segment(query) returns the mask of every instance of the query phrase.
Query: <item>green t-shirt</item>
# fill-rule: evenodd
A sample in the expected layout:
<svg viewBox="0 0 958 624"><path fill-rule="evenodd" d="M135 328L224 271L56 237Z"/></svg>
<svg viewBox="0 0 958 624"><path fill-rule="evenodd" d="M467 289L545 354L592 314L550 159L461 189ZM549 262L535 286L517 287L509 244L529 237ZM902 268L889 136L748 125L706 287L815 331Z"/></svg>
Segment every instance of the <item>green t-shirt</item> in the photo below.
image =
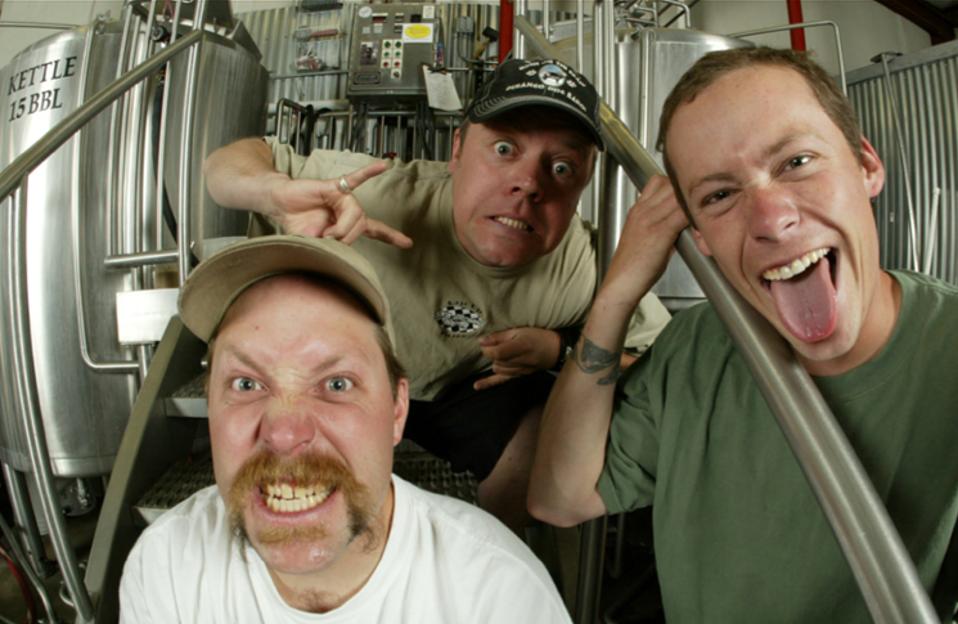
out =
<svg viewBox="0 0 958 624"><path fill-rule="evenodd" d="M596 283L596 263L589 226L576 216L556 250L527 265L513 268L488 267L474 260L462 247L455 235L452 218L452 181L445 162L415 160L410 162L394 161L386 172L367 181L353 192L366 213L413 238L414 246L406 250L362 237L353 244L376 268L389 300L396 340L396 352L410 379L411 399L430 400L445 387L491 366L479 351L478 340L486 334L516 327L564 328L582 323L590 305ZM271 141L275 168L293 178L332 179L379 160L363 154L315 149L308 158L295 154L290 146ZM642 300L626 344L641 352L648 346L669 320L669 314L653 294Z"/></svg>
<svg viewBox="0 0 958 624"><path fill-rule="evenodd" d="M710 304L703 304L676 316L650 351L629 372L621 384L598 490L610 513L653 505L654 544L666 615L670 622L869 622L868 611L832 531L774 417ZM890 340L874 359L843 375L814 379L872 480L941 615L953 613L958 592L958 537L954 536L958 511L958 288L914 273L892 272L902 287L901 312Z"/></svg>

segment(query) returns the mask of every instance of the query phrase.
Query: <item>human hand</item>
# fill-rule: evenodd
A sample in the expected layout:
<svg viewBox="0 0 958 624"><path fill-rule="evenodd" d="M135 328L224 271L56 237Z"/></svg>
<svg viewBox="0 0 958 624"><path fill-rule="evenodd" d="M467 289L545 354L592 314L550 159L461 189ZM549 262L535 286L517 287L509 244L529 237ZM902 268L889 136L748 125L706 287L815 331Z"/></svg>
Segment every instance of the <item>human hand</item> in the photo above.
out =
<svg viewBox="0 0 958 624"><path fill-rule="evenodd" d="M287 233L316 237L333 238L349 244L364 236L403 248L409 248L414 243L408 236L378 220L367 217L363 209L351 192L345 192L340 188L339 179L319 180L298 179L290 180L284 178L273 178L270 195L274 208L273 215ZM367 180L380 174L389 167L385 162L376 162L343 176L353 191Z"/></svg>
<svg viewBox="0 0 958 624"><path fill-rule="evenodd" d="M474 382L474 389L481 390L501 384L508 380L540 370L550 369L558 359L561 340L559 334L553 330L531 327L519 327L492 333L481 338L479 344L483 355L492 361L493 374Z"/></svg>
<svg viewBox="0 0 958 624"><path fill-rule="evenodd" d="M626 305L633 308L664 272L678 236L690 222L676 199L672 185L667 177L656 175L651 178L643 189L640 197L630 208L621 232L618 244L597 297L602 296L607 302Z"/></svg>

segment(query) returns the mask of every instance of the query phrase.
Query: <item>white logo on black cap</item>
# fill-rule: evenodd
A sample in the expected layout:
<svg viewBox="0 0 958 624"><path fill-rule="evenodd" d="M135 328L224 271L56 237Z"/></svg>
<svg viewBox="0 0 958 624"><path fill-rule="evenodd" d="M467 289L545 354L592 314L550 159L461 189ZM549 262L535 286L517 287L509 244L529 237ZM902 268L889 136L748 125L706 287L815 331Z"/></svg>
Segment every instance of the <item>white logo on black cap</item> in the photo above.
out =
<svg viewBox="0 0 958 624"><path fill-rule="evenodd" d="M538 73L540 81L547 86L556 87L561 87L565 82L567 78L567 74L565 70L557 65L552 63L549 63L540 68Z"/></svg>

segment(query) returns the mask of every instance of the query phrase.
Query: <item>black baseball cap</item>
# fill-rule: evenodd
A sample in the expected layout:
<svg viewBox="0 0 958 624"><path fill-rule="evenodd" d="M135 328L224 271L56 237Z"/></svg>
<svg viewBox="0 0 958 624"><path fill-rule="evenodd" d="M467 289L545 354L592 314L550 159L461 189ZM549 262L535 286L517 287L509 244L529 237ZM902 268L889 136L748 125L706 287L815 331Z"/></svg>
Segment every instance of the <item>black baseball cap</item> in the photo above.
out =
<svg viewBox="0 0 958 624"><path fill-rule="evenodd" d="M487 121L509 110L524 106L537 105L553 107L570 114L584 125L600 150L605 148L599 130L598 116L600 99L593 86L584 76L560 61L552 59L538 60L511 59L498 65L491 80L485 84L481 91L472 101L466 113L469 119L474 122Z"/></svg>

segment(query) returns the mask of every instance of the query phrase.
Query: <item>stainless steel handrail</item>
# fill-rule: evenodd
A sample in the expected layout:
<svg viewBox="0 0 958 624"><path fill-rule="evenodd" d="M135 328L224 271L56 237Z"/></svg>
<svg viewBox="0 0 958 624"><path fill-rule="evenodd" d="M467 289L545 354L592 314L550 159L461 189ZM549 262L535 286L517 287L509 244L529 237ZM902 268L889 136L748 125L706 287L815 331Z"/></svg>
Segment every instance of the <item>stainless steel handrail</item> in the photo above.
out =
<svg viewBox="0 0 958 624"><path fill-rule="evenodd" d="M40 495L40 503L50 531L50 538L60 566L64 582L72 598L79 617L85 621L92 621L93 609L90 597L80 577L75 553L68 542L64 518L55 499L53 480L44 428L39 407L32 351L27 288L25 279L26 267L26 246L25 242L27 179L21 178L11 197L11 208L8 216L10 243L7 253L8 263L12 275L7 300L13 325L10 343L16 381L15 396L26 434L28 454Z"/></svg>
<svg viewBox="0 0 958 624"><path fill-rule="evenodd" d="M192 174L192 149L194 126L193 116L199 68L199 55L202 45L202 39L199 45L190 49L188 58L185 84L184 105L181 131L179 169L177 238L179 283L182 286L188 276L190 268L190 244L192 239L190 216L190 193ZM197 0L194 12L192 34L202 33L207 0Z"/></svg>
<svg viewBox="0 0 958 624"><path fill-rule="evenodd" d="M938 622L936 614L896 530L862 466L817 388L782 338L727 282L713 261L698 252L691 233L687 228L679 237L676 247L724 323L782 429L829 521L875 621L901 623ZM602 101L600 111L601 130L607 149L638 188L642 188L651 176L662 172L658 165L611 109ZM525 18L516 15L515 22L534 51L542 56L554 56L555 50Z"/></svg>
<svg viewBox="0 0 958 624"><path fill-rule="evenodd" d="M734 38L740 38L764 34L770 34L776 32L790 31L795 29L827 26L832 28L834 34L836 45L836 53L839 69L840 83L843 93L847 96L846 74L839 27L835 22L828 20L813 21L797 23L740 32L727 35L726 36Z"/></svg>
<svg viewBox="0 0 958 624"><path fill-rule="evenodd" d="M0 21L0 28L25 28L40 29L63 30L69 30L80 26L75 24L55 23L34 22L26 21Z"/></svg>

